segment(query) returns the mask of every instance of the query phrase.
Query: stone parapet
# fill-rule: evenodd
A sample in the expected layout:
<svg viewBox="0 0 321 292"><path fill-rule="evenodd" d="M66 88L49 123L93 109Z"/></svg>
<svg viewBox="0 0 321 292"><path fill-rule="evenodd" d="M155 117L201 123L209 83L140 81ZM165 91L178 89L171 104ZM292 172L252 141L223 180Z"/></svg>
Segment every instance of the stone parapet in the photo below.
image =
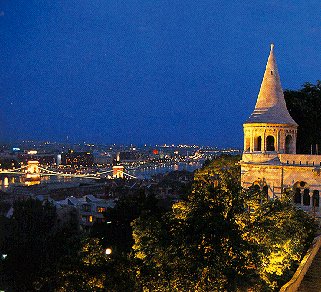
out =
<svg viewBox="0 0 321 292"><path fill-rule="evenodd" d="M294 165L304 165L320 167L321 165L321 155L314 155L296 154L280 154L278 155L280 160L283 164Z"/></svg>
<svg viewBox="0 0 321 292"><path fill-rule="evenodd" d="M296 292L298 289L305 275L309 268L321 245L321 236L317 236L314 240L310 248L307 252L300 264L297 270L293 276L291 280L281 287L280 292Z"/></svg>
<svg viewBox="0 0 321 292"><path fill-rule="evenodd" d="M242 160L241 162L261 163L267 162L275 160L278 156L277 153L273 152L274 153L264 153L260 152L254 153L256 152L248 153L244 152L242 156Z"/></svg>

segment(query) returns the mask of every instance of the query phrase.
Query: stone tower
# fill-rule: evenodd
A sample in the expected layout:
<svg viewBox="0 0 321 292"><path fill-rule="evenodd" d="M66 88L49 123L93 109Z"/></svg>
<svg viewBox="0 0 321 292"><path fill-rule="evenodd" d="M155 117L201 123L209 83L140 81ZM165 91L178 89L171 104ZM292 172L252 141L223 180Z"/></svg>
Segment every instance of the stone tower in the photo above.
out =
<svg viewBox="0 0 321 292"><path fill-rule="evenodd" d="M250 117L243 125L244 131L244 153L262 154L259 159L261 162L265 153L270 159L273 154L285 153L290 154L296 154L296 149L297 123L293 120L288 111L286 105L278 71L274 53L274 45L272 43L263 79L254 110ZM255 161L256 159L252 156Z"/></svg>
<svg viewBox="0 0 321 292"><path fill-rule="evenodd" d="M254 111L244 124L244 151L240 162L241 170L241 185L246 188L256 185L271 198L277 198L281 197L286 193L290 194L292 190L294 204L307 211L312 211L317 216L321 218L321 155L314 155L296 154L297 123L292 118L287 109L282 89L279 75L274 54L274 48L271 44L271 50L268 59L263 79L257 100Z"/></svg>

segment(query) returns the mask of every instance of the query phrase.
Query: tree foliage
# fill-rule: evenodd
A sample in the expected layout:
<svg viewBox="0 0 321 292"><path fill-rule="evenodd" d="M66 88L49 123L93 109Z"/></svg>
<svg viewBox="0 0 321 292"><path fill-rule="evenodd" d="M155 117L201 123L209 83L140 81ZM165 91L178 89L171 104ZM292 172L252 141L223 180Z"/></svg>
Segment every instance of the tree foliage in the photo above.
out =
<svg viewBox="0 0 321 292"><path fill-rule="evenodd" d="M143 214L147 214L151 213L156 214L160 214L165 211L158 205L158 201L153 194L147 195L143 190L138 193L130 196L123 196L118 199L115 207L107 210L106 217L109 224L103 223L95 223L91 231L91 236L100 238L104 246L111 246L117 254L125 253L125 254L129 253L134 242L133 242L131 222L139 217Z"/></svg>
<svg viewBox="0 0 321 292"><path fill-rule="evenodd" d="M133 222L133 234L135 242L133 247L134 255L138 262L137 271L137 277L145 291L235 291L250 288L257 291L274 290L288 280L293 272L314 235L314 221L305 213L297 209L286 201L276 200L270 202L259 189L242 190L240 183L240 169L236 158L224 157L215 161L195 174L194 188L187 200L181 201L173 205L172 210L161 217L153 216L141 217Z"/></svg>
<svg viewBox="0 0 321 292"><path fill-rule="evenodd" d="M319 154L321 153L321 122L320 124L321 116L321 82L317 81L315 85L310 83L305 83L301 89L296 91L292 90L286 90L284 93L287 107L292 117L299 125L298 129L297 138L297 153L311 153L311 145L314 153L316 152L315 145L318 144Z"/></svg>
<svg viewBox="0 0 321 292"><path fill-rule="evenodd" d="M11 218L4 221L4 229L1 234L0 243L0 250L8 256L2 261L3 275L7 287L9 291L29 291L45 289L43 283L40 279L56 272L62 257L75 251L75 247L78 239L78 216L75 214L67 220L61 221L57 215L56 208L50 203L43 203L37 200L32 199L28 199L24 201L18 201L14 203L14 212Z"/></svg>
<svg viewBox="0 0 321 292"><path fill-rule="evenodd" d="M83 237L77 254L73 256L66 256L60 259L58 267L56 271L40 279L39 282L44 284L41 291L73 292L84 291L103 291L116 292L120 291L127 292L134 292L136 284L134 274L131 263L127 257L112 254L106 254L106 249L104 248L100 239L96 238Z"/></svg>
<svg viewBox="0 0 321 292"><path fill-rule="evenodd" d="M162 218L141 218L133 222L135 244L133 247L136 258L140 260L141 265L138 270L138 274L143 286L150 291L231 291L240 286L247 276L246 271L250 265L250 259L245 251L247 243L243 240L239 229L235 221L235 215L243 210L243 206L237 198L240 193L240 186L237 174L238 168L234 165L236 160L228 165L222 159L220 163L216 162L209 168L204 169L195 175L195 184L192 192L186 201L181 201L173 205L172 210Z"/></svg>
<svg viewBox="0 0 321 292"><path fill-rule="evenodd" d="M287 281L289 280L295 271L302 257L313 239L316 229L315 221L310 215L303 211L296 208L291 202L288 197L282 199L270 200L256 187L247 191L245 200L248 211L241 214L237 217L238 223L242 230L242 238L252 245L252 254L255 259L255 269L260 279L261 284L260 289L265 289L276 290Z"/></svg>

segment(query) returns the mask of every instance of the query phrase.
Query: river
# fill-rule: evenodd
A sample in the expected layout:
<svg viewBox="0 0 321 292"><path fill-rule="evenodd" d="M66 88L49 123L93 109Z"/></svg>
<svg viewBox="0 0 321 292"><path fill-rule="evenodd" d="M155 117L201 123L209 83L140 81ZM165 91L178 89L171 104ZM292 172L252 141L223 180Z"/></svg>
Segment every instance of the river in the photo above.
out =
<svg viewBox="0 0 321 292"><path fill-rule="evenodd" d="M126 172L140 179L147 179L151 178L151 176L168 172L185 170L191 172L201 167L202 167L202 162L178 162L180 163L170 164L170 163L154 165L144 166L135 169L125 168L125 173ZM23 177L15 174L10 175L4 174L6 175L0 175L0 189L5 192L10 186L17 185L27 185L39 183L27 182L24 181ZM54 176L50 176L42 175L40 183L43 184L62 182L66 183L71 182L76 182L85 181L89 179L75 178Z"/></svg>

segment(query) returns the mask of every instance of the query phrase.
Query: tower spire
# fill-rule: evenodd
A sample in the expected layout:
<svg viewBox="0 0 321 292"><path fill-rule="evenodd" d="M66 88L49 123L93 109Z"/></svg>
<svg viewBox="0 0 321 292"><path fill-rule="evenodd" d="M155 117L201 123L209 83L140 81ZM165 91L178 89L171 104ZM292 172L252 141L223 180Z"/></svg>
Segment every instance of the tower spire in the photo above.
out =
<svg viewBox="0 0 321 292"><path fill-rule="evenodd" d="M274 52L274 44L272 43L265 71L258 96L254 111L249 118L246 123L269 123L280 124L297 125L290 115L287 109L282 88L279 75L275 57Z"/></svg>

